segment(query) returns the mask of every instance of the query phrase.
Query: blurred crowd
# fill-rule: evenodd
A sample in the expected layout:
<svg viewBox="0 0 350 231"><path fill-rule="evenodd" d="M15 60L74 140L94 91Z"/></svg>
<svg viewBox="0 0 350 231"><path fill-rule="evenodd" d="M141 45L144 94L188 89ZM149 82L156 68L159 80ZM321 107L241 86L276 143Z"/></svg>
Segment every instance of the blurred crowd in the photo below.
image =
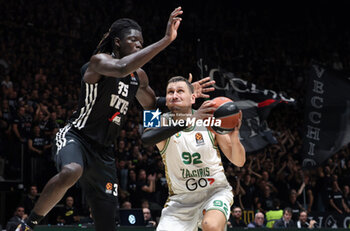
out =
<svg viewBox="0 0 350 231"><path fill-rule="evenodd" d="M164 95L166 80L175 75L187 76L191 71L198 80L200 74L197 67L198 38L201 42L201 52L207 54L206 61L217 64L241 78L248 80L266 88L284 92L298 101L297 107L292 108L282 105L272 111L268 120L270 128L274 130L278 143L248 155L246 164L241 168L233 166L223 156L223 161L227 177L233 188L235 197L233 208L260 212L265 216L269 210L291 208L293 220L297 221L301 211L332 211L339 214L350 213L350 147L345 147L319 168L306 170L301 168L300 154L302 142L303 100L308 68L311 62L315 60L335 69L348 71L350 67L350 27L341 25L348 22L343 1L337 5L323 1L313 8L307 5L299 7L288 1L284 6L278 4L272 7L257 4L251 7L238 1L229 5L207 0L183 2L184 15L178 37L174 43L144 67L149 74L150 84L158 96ZM0 79L1 83L0 106L0 180L15 180L23 177L25 189L22 201L12 205L16 212L29 214L32 206L29 202L35 203L37 192L31 195L32 191L40 191L56 170L51 157L52 142L58 129L63 127L77 106L81 78L80 68L89 58L101 38L112 22L118 18L129 17L138 21L142 28L145 44L150 44L163 36L169 12L178 5L164 1L153 0L149 1L82 1L51 1L33 0L29 4L24 1L0 1L2 12L0 16ZM140 139L143 129L142 108L136 102L128 111L128 120L114 146L119 184L119 208L143 208L152 212L153 220L147 225L154 225L168 194L164 168L160 154L155 147L144 147ZM77 223L82 219L92 223L88 208L78 185L63 199L61 209L72 209L74 201L78 202L71 218L66 221L58 211L54 221L59 224ZM157 9L150 7L156 5Z"/></svg>

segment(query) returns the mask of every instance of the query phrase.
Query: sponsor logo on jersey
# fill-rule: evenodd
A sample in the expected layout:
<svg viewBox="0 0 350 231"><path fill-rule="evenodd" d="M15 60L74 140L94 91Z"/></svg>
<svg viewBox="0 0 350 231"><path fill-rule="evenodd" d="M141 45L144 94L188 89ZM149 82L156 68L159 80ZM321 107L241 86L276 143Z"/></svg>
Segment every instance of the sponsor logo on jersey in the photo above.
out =
<svg viewBox="0 0 350 231"><path fill-rule="evenodd" d="M138 85L137 79L136 78L134 74L132 73L130 74L131 78L130 84L134 85Z"/></svg>
<svg viewBox="0 0 350 231"><path fill-rule="evenodd" d="M195 138L197 146L200 145L204 145L205 143L203 137L203 135L199 132L195 134Z"/></svg>
<svg viewBox="0 0 350 231"><path fill-rule="evenodd" d="M120 112L116 112L110 119L109 117L109 121L114 123L118 125L122 124L121 123L121 121Z"/></svg>
<svg viewBox="0 0 350 231"><path fill-rule="evenodd" d="M181 136L181 133L179 132L175 134L175 137L178 138Z"/></svg>
<svg viewBox="0 0 350 231"><path fill-rule="evenodd" d="M127 100L123 99L118 95L112 94L111 97L110 103L110 107L112 107L118 110L121 114L126 115L126 114L128 110L129 102Z"/></svg>
<svg viewBox="0 0 350 231"><path fill-rule="evenodd" d="M185 169L181 168L182 175L183 179L189 178L192 177L205 177L210 176L210 168L208 167L204 167L206 168L201 168L193 170Z"/></svg>
<svg viewBox="0 0 350 231"><path fill-rule="evenodd" d="M204 188L208 186L208 184L211 185L214 183L215 179L213 178L200 178L198 179L194 178L191 178L187 179L185 184L187 189L190 191L194 191L198 189L196 188Z"/></svg>

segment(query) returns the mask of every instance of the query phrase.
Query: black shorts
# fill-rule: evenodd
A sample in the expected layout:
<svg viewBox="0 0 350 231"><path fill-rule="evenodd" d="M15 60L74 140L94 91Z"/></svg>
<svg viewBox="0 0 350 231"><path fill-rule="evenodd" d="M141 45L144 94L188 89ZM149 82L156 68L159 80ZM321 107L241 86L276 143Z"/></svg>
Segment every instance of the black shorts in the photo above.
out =
<svg viewBox="0 0 350 231"><path fill-rule="evenodd" d="M99 145L93 141L86 137L84 137L74 128L69 125L67 125L56 134L55 144L53 150L53 155L58 171L62 170L62 167L70 163L77 163L83 167L83 174L79 181L86 195L88 200L101 199L116 202L117 200L117 190L118 190L115 160L112 148Z"/></svg>

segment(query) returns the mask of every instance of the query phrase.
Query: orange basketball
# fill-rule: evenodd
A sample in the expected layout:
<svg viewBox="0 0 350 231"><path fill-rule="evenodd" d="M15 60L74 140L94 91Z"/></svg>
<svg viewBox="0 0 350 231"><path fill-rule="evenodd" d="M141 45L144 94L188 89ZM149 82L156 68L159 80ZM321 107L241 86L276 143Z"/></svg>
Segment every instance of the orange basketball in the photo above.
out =
<svg viewBox="0 0 350 231"><path fill-rule="evenodd" d="M234 129L238 124L241 117L241 111L240 111L232 100L226 97L217 97L212 100L216 103L213 107L217 108L216 109L213 113L213 118L221 120L221 125L219 126L209 126L208 129L213 132L220 135L225 134L227 134L233 131Z"/></svg>

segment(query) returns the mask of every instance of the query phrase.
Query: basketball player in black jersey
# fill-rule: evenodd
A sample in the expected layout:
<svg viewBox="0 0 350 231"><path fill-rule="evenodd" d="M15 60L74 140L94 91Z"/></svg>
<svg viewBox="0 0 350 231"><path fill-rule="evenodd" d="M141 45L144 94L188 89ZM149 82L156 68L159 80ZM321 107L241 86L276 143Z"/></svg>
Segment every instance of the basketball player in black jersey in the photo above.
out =
<svg viewBox="0 0 350 231"><path fill-rule="evenodd" d="M143 39L140 26L134 21L130 19L120 19L113 23L109 30L103 37L89 63L83 66L82 71L81 93L77 110L70 119L68 124L56 134L54 154L59 173L47 183L40 196L26 223L20 224L16 230L21 231L33 229L41 220L61 199L69 188L79 180L86 195L91 208L96 231L114 231L116 227L115 222L115 212L117 205L117 191L115 161L111 145L118 135L131 101L136 97L144 109L153 109L156 105L156 98L154 92L149 86L147 74L140 68L166 47L177 37L177 33L181 20L180 16L183 12L179 6L170 14L165 35L161 40L142 49ZM214 83L206 78L192 84L197 88L197 96L206 97L202 92L214 90L208 86Z"/></svg>

